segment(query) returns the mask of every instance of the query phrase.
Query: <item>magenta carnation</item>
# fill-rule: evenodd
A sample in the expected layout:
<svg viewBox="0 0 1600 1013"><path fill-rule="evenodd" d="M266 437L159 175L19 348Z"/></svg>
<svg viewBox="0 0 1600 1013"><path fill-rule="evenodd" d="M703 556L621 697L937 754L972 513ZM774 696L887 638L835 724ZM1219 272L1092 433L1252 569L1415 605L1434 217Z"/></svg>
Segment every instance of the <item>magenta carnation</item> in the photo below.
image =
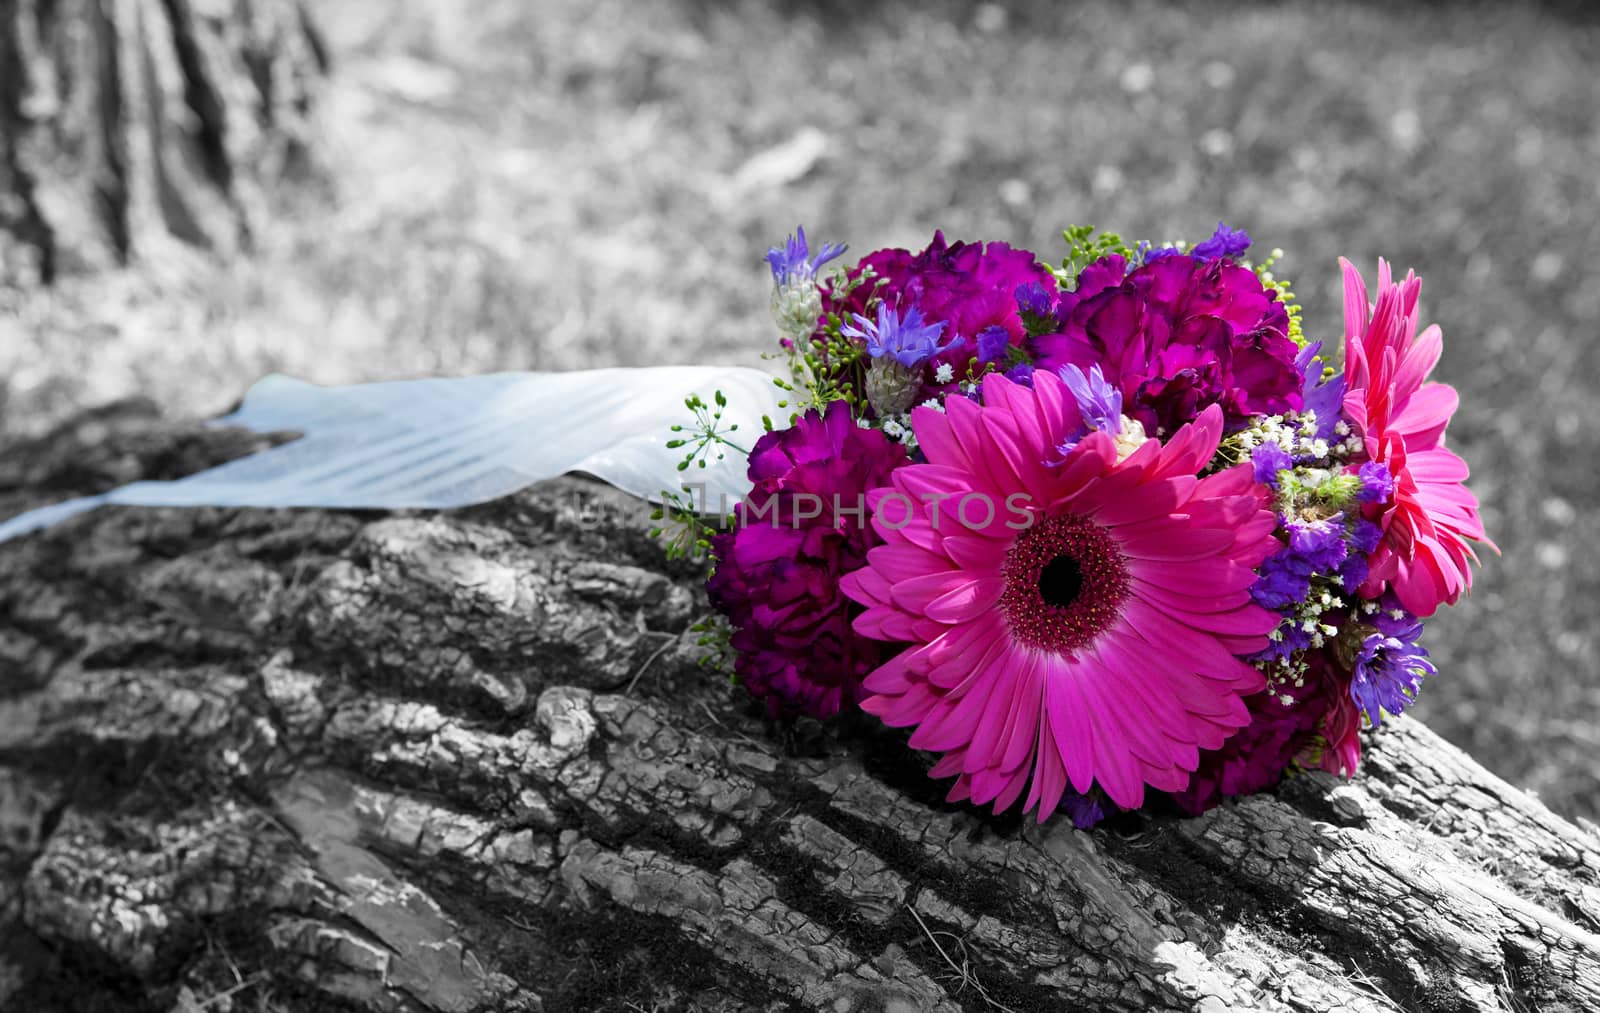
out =
<svg viewBox="0 0 1600 1013"><path fill-rule="evenodd" d="M1109 381L1122 391L1126 415L1141 422L1147 432L1165 437L1212 405L1222 408L1227 432L1242 427L1250 417L1301 409L1303 377L1295 362L1299 349L1288 336L1288 316L1275 291L1264 288L1257 274L1226 259L1161 258L1129 272L1124 258L1114 254L1091 264L1080 274L1075 291L1061 293L1055 313L1063 322L1059 332L1031 339L1038 368L1053 371L1069 363L1084 370L1099 363Z"/></svg>
<svg viewBox="0 0 1600 1013"><path fill-rule="evenodd" d="M1037 285L1053 296L1056 289L1054 276L1033 254L1001 242L948 244L942 232L936 232L929 247L915 255L903 249L884 249L869 254L849 273L852 279L859 278L864 269L871 269L875 281L855 286L846 300L825 299L825 311L838 313L847 321L855 314L866 316L867 302L875 296L902 313L916 309L929 324L945 323L946 348L928 361L930 374L941 364L950 363L959 378L969 358L999 358L1005 347L994 342L994 327L1004 331L1008 345L1021 347L1028 334L1017 303L1017 289ZM980 356L980 336L989 355Z"/></svg>
<svg viewBox="0 0 1600 1013"><path fill-rule="evenodd" d="M889 647L853 632L849 621L861 610L839 593L840 577L864 564L868 548L880 542L858 511L867 490L888 483L891 473L907 460L905 450L877 430L857 428L844 402L833 402L824 415L809 411L791 427L766 433L753 447L747 473L754 487L736 509L733 527L712 539L717 568L707 584L708 597L735 629L730 641L737 654L735 669L742 684L766 705L771 717L830 717L858 702L862 677L890 656Z"/></svg>
<svg viewBox="0 0 1600 1013"><path fill-rule="evenodd" d="M1277 547L1274 517L1247 464L1198 480L1222 437L1223 413L1213 406L1164 445L1150 439L1120 461L1118 443L1106 432L1089 432L1054 466L1055 448L1084 428L1080 411L1064 382L1041 370L1031 390L992 373L983 380L983 405L951 397L944 413L914 409L913 426L927 462L898 469L869 499L883 544L868 553L868 566L844 578L843 593L867 607L854 624L863 636L911 644L867 677L862 707L894 726L915 726L911 746L945 753L932 774L958 776L950 796L1005 809L1024 795L1041 820L1056 810L1068 788L1087 794L1096 783L1119 808L1137 808L1148 785L1167 791L1183 789L1203 749L1214 749L1251 718L1244 699L1265 687L1263 675L1237 656L1260 650L1279 617L1252 603L1253 568Z"/></svg>

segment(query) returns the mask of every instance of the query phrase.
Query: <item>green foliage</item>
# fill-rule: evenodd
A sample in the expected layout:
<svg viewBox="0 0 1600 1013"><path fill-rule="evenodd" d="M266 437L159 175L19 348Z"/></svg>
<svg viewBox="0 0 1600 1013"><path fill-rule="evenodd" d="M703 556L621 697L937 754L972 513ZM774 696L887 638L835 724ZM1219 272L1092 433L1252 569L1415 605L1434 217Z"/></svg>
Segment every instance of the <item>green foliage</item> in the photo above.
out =
<svg viewBox="0 0 1600 1013"><path fill-rule="evenodd" d="M1060 269L1052 269L1060 285L1067 290L1075 289L1078 276L1085 267L1097 260L1109 255L1118 254L1131 259L1134 254L1117 233L1097 231L1096 227L1091 225L1069 225L1062 234L1069 251Z"/></svg>
<svg viewBox="0 0 1600 1013"><path fill-rule="evenodd" d="M648 530L651 537L663 540L668 560L688 559L692 560L713 559L711 552L711 540L719 530L707 521L707 514L686 495L692 491L690 486L684 485L679 493L664 489L660 492L661 504L653 509L650 515L652 521L658 522Z"/></svg>
<svg viewBox="0 0 1600 1013"><path fill-rule="evenodd" d="M708 405L696 394L685 399L685 405L694 416L694 422L689 425L673 424L671 432L689 434L669 440L665 446L674 449L688 447L689 451L676 467L680 471L685 471L694 466L704 469L710 459L722 460L725 455L720 448L726 447L748 456L749 450L726 438L738 429L738 423L731 423L724 428L721 423L722 414L727 404L726 396L718 389L713 396L713 404Z"/></svg>
<svg viewBox="0 0 1600 1013"><path fill-rule="evenodd" d="M1304 348L1309 343L1302 326L1302 309L1288 279L1277 278L1271 268L1283 257L1283 251L1275 247L1265 260L1253 267L1264 287L1276 291L1279 300L1284 306L1289 318L1288 336L1300 347Z"/></svg>
<svg viewBox="0 0 1600 1013"><path fill-rule="evenodd" d="M843 334L844 318L836 312L827 314L818 330L808 340L796 341L788 353L789 377L775 380L777 386L792 396L780 401L780 405L798 414L811 409L823 410L833 401L845 400L858 415L867 406L864 379L869 357L857 342ZM869 267L852 277L840 270L830 278L830 292L835 301L844 301L861 285L870 283L874 288L865 305L868 314L874 312L878 302L877 289L886 283L886 279L876 278Z"/></svg>
<svg viewBox="0 0 1600 1013"><path fill-rule="evenodd" d="M659 522L649 530L651 537L664 539L667 557L674 560L710 558L710 540L717 532L717 528L708 523L704 502L697 504L688 496L695 488L686 484L677 491L660 490L661 505L652 510L651 521ZM749 450L727 437L739 428L737 423L722 424L723 411L728 403L722 390L716 390L710 404L695 394L685 399L685 405L695 420L688 425L674 424L670 431L683 434L668 441L666 446L673 449L689 448L677 467L680 472L696 467L705 469L708 461L725 459L724 447L748 456ZM770 432L771 420L763 416L763 424Z"/></svg>
<svg viewBox="0 0 1600 1013"><path fill-rule="evenodd" d="M734 650L731 645L732 627L721 614L712 613L704 616L690 626L689 630L697 635L695 644L703 650L698 663L705 668L728 671L732 682L738 681L733 672Z"/></svg>

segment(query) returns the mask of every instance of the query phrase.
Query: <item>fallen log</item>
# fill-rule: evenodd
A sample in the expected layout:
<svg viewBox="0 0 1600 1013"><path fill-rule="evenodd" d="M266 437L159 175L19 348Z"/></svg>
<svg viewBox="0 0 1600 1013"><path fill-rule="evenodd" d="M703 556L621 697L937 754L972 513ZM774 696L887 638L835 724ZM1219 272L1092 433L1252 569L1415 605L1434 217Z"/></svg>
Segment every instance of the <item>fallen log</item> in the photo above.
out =
<svg viewBox="0 0 1600 1013"><path fill-rule="evenodd" d="M951 806L902 736L865 720L775 726L706 658L689 626L705 611L694 568L664 559L638 502L592 481L569 477L475 509L419 515L308 511L103 509L0 547L0 1008L23 1010L990 1010L1600 1010L1600 833L1566 822L1412 720L1386 721L1357 780L1305 775L1192 820L1165 813L1124 816L1090 833ZM138 477L173 477L268 444L262 436L164 420L150 407L128 402L84 416L0 457L0 515Z"/></svg>

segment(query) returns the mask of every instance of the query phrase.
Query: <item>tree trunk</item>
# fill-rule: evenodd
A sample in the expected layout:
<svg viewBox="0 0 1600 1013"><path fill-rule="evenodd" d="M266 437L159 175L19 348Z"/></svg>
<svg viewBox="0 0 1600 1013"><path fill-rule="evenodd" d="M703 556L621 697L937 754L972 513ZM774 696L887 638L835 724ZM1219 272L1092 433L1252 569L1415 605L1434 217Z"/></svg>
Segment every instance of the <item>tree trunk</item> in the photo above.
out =
<svg viewBox="0 0 1600 1013"><path fill-rule="evenodd" d="M247 245L261 218L261 186L293 163L301 151L312 85L325 68L325 51L299 0L0 0L0 283L23 283L165 257L185 244L228 255Z"/></svg>
<svg viewBox="0 0 1600 1013"><path fill-rule="evenodd" d="M774 727L717 670L701 667L690 624L705 607L691 571L669 566L646 536L642 505L597 483L565 478L481 508L441 514L389 515L301 511L103 509L0 548L0 1007L19 1010L996 1010L1600 1010L1600 835L1559 818L1411 720L1385 722L1356 781L1308 775L1195 819L1134 815L1092 832L1002 818L947 803L903 738L866 721ZM264 445L259 436L160 421L146 406L120 404L0 456L0 514L140 476L171 477Z"/></svg>

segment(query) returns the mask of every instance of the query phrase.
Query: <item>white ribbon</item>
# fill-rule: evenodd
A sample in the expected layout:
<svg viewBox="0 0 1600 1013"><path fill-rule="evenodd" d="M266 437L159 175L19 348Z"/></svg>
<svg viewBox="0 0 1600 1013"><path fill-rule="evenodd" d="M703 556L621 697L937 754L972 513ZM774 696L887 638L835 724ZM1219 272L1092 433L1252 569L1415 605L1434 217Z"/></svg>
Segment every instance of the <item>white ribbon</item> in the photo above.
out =
<svg viewBox="0 0 1600 1013"><path fill-rule="evenodd" d="M36 509L0 523L0 542L104 504L152 506L305 507L358 509L453 508L485 502L568 472L586 472L634 495L653 499L688 482L699 486L690 499L711 509L738 501L748 489L745 454L713 447L706 467L676 470L686 451L667 447L672 426L693 421L683 401L695 393L709 405L719 389L727 398L718 430L738 425L728 439L748 450L763 432L762 415L784 426L789 413L777 404L783 395L767 372L741 367L668 366L551 373L512 373L388 382L324 388L274 374L252 386L238 411L212 423L263 432L299 430L299 439L175 481L140 481L104 493Z"/></svg>

